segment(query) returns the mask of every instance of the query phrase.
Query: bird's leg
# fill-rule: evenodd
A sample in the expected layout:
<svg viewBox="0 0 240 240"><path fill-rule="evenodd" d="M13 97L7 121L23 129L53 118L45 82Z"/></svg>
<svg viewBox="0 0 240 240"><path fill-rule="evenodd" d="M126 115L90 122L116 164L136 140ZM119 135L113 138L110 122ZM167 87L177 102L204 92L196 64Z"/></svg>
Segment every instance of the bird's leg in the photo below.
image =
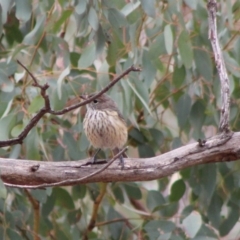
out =
<svg viewBox="0 0 240 240"><path fill-rule="evenodd" d="M123 155L122 153L119 157L121 168L122 169L124 169L124 162ZM120 149L116 148L114 149L113 150L113 154L115 155L120 151L118 150Z"/></svg>
<svg viewBox="0 0 240 240"><path fill-rule="evenodd" d="M101 149L100 148L98 149L97 150L94 154L94 155L87 163L83 164L83 166L95 164L102 164L108 162L106 160L98 161L97 160L97 155Z"/></svg>
<svg viewBox="0 0 240 240"><path fill-rule="evenodd" d="M92 164L95 164L97 160L97 155L100 151L101 149L100 148L98 149L97 150L92 158L89 162Z"/></svg>

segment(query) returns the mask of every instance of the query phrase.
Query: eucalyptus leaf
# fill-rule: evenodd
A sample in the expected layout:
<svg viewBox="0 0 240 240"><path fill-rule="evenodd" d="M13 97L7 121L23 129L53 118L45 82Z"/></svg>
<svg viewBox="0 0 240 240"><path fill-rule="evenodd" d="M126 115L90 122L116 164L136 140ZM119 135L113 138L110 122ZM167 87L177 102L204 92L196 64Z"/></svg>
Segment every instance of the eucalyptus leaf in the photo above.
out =
<svg viewBox="0 0 240 240"><path fill-rule="evenodd" d="M178 45L180 53L181 58L184 64L187 69L191 67L192 66L193 58L193 54L191 42L189 36L189 35L186 30L183 30L180 35L178 41Z"/></svg>
<svg viewBox="0 0 240 240"><path fill-rule="evenodd" d="M78 0L78 2L76 6L75 5L75 10L79 15L83 14L86 10L87 9L87 5L88 1L86 0Z"/></svg>
<svg viewBox="0 0 240 240"><path fill-rule="evenodd" d="M150 0L146 1L144 0L139 1L141 2L141 5L145 13L149 16L153 18L155 17L155 0Z"/></svg>
<svg viewBox="0 0 240 240"><path fill-rule="evenodd" d="M57 84L58 96L61 100L62 96L62 87L64 78L70 73L70 67L68 66L67 68L63 70L63 71L60 75L57 81Z"/></svg>
<svg viewBox="0 0 240 240"><path fill-rule="evenodd" d="M23 40L23 44L29 45L33 45L36 44L40 37L43 33L44 26L45 22L45 17L44 15L38 18L35 26L32 31L27 34L24 38Z"/></svg>
<svg viewBox="0 0 240 240"><path fill-rule="evenodd" d="M183 220L183 227L184 227L187 234L190 238L194 238L199 230L202 224L202 220L201 216L198 212L194 211L192 213Z"/></svg>
<svg viewBox="0 0 240 240"><path fill-rule="evenodd" d="M31 16L31 1L29 0L23 0L19 1L16 1L16 16L19 20L24 21L24 22L29 20Z"/></svg>
<svg viewBox="0 0 240 240"><path fill-rule="evenodd" d="M88 21L92 28L96 31L97 31L99 26L99 22L97 14L94 8L92 7L91 7L88 14Z"/></svg>
<svg viewBox="0 0 240 240"><path fill-rule="evenodd" d="M164 32L165 46L168 54L172 54L173 48L173 36L172 32L171 27L170 25L166 25L164 29Z"/></svg>
<svg viewBox="0 0 240 240"><path fill-rule="evenodd" d="M0 178L0 198L1 198L5 199L7 196L7 190L4 184L3 183L3 182Z"/></svg>
<svg viewBox="0 0 240 240"><path fill-rule="evenodd" d="M81 68L86 68L88 67L94 62L96 54L96 47L94 43L91 44L84 49L80 58L78 62L78 67Z"/></svg>

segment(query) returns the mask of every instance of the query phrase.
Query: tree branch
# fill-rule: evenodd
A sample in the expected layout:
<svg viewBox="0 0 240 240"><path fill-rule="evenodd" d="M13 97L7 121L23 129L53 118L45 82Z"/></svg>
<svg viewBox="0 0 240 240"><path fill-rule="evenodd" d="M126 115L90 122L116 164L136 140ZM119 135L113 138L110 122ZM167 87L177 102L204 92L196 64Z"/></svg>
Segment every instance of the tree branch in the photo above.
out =
<svg viewBox="0 0 240 240"><path fill-rule="evenodd" d="M25 189L25 193L31 204L33 209L33 224L34 234L33 232L34 236L34 240L40 240L40 238L38 234L39 234L39 230L40 214L40 205L38 201L32 197L32 196L27 189Z"/></svg>
<svg viewBox="0 0 240 240"><path fill-rule="evenodd" d="M115 182L120 181L124 182L137 181L147 181L162 178L170 175L179 170L192 166L207 163L215 162L234 161L240 159L240 149L239 145L240 139L240 132L234 133L231 132L227 134L215 136L214 138L207 140L204 144L194 143L190 144L166 153L155 157L142 159L135 159L131 158L125 159L125 167L123 171L116 161L108 168L97 174L79 181L83 176L87 176L101 169L102 167L98 165L84 166L81 165L90 159L87 159L79 161L57 162L49 162L45 161L37 162L37 164L30 160L20 160L0 158L1 173L1 177L5 185L10 187L29 188L37 188L45 184L48 186L57 186L72 185L99 182Z"/></svg>
<svg viewBox="0 0 240 240"><path fill-rule="evenodd" d="M32 78L34 82L33 85L41 89L41 96L43 97L44 101L44 107L32 118L24 129L18 136L18 137L3 141L0 141L0 147L12 146L13 145L17 144L21 144L24 139L28 134L30 131L46 113L49 113L55 115L61 115L75 109L87 104L88 103L100 96L114 86L119 80L132 71L141 71L141 69L136 67L132 66L127 69L113 80L104 88L102 90L92 97L75 105L68 107L64 108L63 110L57 111L52 110L50 106L50 102L49 97L45 91L49 88L49 84L40 85L37 80L34 76L21 62L17 60L17 61L26 71Z"/></svg>
<svg viewBox="0 0 240 240"><path fill-rule="evenodd" d="M219 76L221 83L221 92L222 104L220 121L219 128L220 132L228 133L230 131L229 127L229 123L230 101L230 97L229 82L228 75L227 73L225 64L220 46L217 34L216 14L217 10L217 1L215 0L208 0L208 4L207 6L208 10L209 30L208 35L211 42L214 54L216 66L219 74Z"/></svg>
<svg viewBox="0 0 240 240"><path fill-rule="evenodd" d="M122 78L126 75L130 73L131 71L136 72L141 71L141 69L136 67L132 65L132 66L127 69L121 74L113 80L105 87L100 91L92 97L87 99L87 100L82 101L82 102L72 106L65 108L64 109L59 111L55 111L51 110L50 113L54 115L61 115L65 113L80 107L81 106L85 105L89 103L100 96L105 93L111 88Z"/></svg>
<svg viewBox="0 0 240 240"><path fill-rule="evenodd" d="M94 202L93 208L90 221L89 222L88 226L84 234L83 239L84 240L88 240L88 236L87 236L90 231L92 231L95 226L96 221L98 213L98 210L101 202L106 193L107 185L106 183L100 183L100 192L99 194Z"/></svg>

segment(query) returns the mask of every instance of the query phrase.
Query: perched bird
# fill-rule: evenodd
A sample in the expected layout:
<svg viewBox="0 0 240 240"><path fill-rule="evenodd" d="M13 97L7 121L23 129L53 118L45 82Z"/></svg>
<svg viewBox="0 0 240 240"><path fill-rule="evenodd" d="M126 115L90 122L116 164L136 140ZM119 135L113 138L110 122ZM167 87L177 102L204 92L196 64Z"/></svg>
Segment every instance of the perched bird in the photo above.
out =
<svg viewBox="0 0 240 240"><path fill-rule="evenodd" d="M83 127L86 135L88 139L93 146L98 149L90 162L92 164L96 162L96 157L98 153L101 149L111 149L115 155L118 153L127 141L128 134L127 127L126 123L115 102L109 97L105 93L88 104L87 105L87 111L83 123ZM124 168L124 164L123 155L119 156L120 162L122 169ZM88 99L95 95L92 94L88 96L81 96L82 99Z"/></svg>

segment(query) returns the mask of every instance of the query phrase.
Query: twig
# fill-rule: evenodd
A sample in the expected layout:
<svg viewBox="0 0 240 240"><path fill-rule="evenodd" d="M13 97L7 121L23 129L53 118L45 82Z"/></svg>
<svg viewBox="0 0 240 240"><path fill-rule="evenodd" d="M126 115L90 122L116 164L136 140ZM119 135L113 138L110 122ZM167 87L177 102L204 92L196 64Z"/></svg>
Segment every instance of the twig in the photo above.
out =
<svg viewBox="0 0 240 240"><path fill-rule="evenodd" d="M57 111L52 110L50 106L50 102L49 97L45 91L49 88L49 84L40 85L37 80L34 76L21 62L17 60L18 64L22 66L32 78L34 82L33 85L41 89L41 96L43 97L44 101L44 107L40 109L40 110L29 122L22 132L15 138L3 141L0 141L0 147L12 146L13 145L18 144L22 144L23 139L27 136L29 132L38 122L46 113L49 113L55 115L61 115L75 109L87 104L88 103L100 96L107 91L116 84L119 80L132 71L141 71L141 69L136 67L132 66L127 69L121 74L113 80L104 88L102 90L92 97L78 104L68 107L64 108L63 110Z"/></svg>
<svg viewBox="0 0 240 240"><path fill-rule="evenodd" d="M119 153L114 156L105 166L98 170L94 172L93 173L83 177L74 179L70 179L62 181L61 181L54 183L47 183L36 185L20 185L4 183L6 186L10 187L23 188L32 189L50 187L64 185L70 184L71 183L80 182L89 178L93 177L93 176L98 174L103 171L107 168L118 158L127 150L127 147L126 147L120 151L119 152ZM80 165L81 168L84 165Z"/></svg>
<svg viewBox="0 0 240 240"><path fill-rule="evenodd" d="M217 1L215 0L208 0L207 9L208 7L208 13L209 29L208 36L211 42L213 50L216 65L221 83L221 94L222 104L220 120L219 128L220 132L227 133L230 131L229 126L229 120L230 102L230 98L229 81L226 69L225 63L223 58L221 49L220 47L218 38L217 33L216 14L217 10Z"/></svg>
<svg viewBox="0 0 240 240"><path fill-rule="evenodd" d="M98 213L98 211L100 204L101 203L103 198L106 193L107 183L100 183L101 185L100 184L101 189L100 187L100 192L95 201L94 202L93 209L90 221L89 222L88 226L85 232L84 233L83 240L88 240L88 232L92 231L92 230L95 226L96 220Z"/></svg>
<svg viewBox="0 0 240 240"><path fill-rule="evenodd" d="M113 80L105 87L99 92L92 97L87 99L87 100L82 101L82 102L72 106L65 108L64 109L59 111L55 111L51 110L50 113L54 115L61 115L65 113L80 107L81 106L85 105L89 103L100 96L106 92L118 82L119 80L132 71L141 71L141 69L133 66L132 66L127 69L121 74Z"/></svg>
<svg viewBox="0 0 240 240"><path fill-rule="evenodd" d="M113 223L120 222L125 222L126 226L137 236L137 239L144 239L144 234L142 230L137 231L136 227L132 226L132 225L129 220L139 220L142 218L117 218L107 221L95 223L95 227L98 227L106 225Z"/></svg>
<svg viewBox="0 0 240 240"><path fill-rule="evenodd" d="M32 205L33 209L34 217L33 223L34 227L33 225L34 233L34 240L40 240L39 235L38 237L39 229L40 214L40 210L39 203L36 199L34 199L27 189L24 190L27 196L27 197Z"/></svg>

